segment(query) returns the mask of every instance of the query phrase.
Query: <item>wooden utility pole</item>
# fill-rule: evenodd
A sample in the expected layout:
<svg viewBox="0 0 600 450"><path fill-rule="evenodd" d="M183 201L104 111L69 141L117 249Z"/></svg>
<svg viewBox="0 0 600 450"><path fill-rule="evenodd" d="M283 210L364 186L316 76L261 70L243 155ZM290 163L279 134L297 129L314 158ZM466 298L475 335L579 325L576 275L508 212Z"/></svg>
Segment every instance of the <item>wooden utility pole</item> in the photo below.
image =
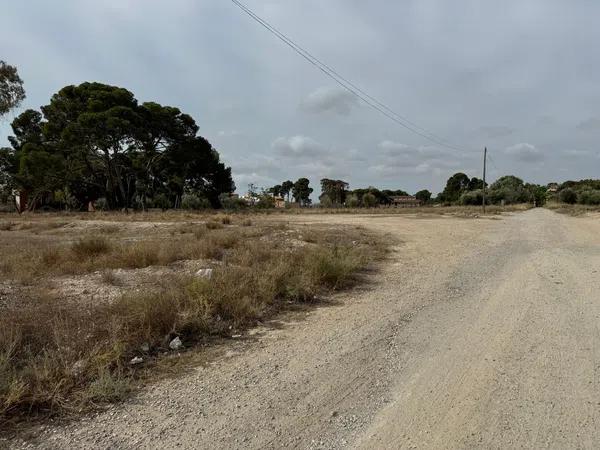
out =
<svg viewBox="0 0 600 450"><path fill-rule="evenodd" d="M482 204L483 210L483 214L485 214L486 208L486 167L487 151L487 147L484 148L483 167L483 200Z"/></svg>

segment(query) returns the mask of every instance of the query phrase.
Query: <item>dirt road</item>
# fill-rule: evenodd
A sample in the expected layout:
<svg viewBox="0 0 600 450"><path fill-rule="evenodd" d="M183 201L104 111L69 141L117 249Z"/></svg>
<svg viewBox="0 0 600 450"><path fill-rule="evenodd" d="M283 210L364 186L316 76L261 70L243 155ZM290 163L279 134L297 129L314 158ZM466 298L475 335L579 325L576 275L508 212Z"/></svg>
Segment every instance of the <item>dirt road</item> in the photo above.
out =
<svg viewBox="0 0 600 450"><path fill-rule="evenodd" d="M314 309L302 317L258 331L234 344L223 357L188 374L153 385L133 401L77 423L41 430L37 441L11 443L11 447L36 446L47 448L506 448L597 448L600 444L600 219L563 217L542 208L498 219L416 218L397 216L303 216L292 220L358 223L386 233L398 241L395 252L367 286L335 297L335 304Z"/></svg>

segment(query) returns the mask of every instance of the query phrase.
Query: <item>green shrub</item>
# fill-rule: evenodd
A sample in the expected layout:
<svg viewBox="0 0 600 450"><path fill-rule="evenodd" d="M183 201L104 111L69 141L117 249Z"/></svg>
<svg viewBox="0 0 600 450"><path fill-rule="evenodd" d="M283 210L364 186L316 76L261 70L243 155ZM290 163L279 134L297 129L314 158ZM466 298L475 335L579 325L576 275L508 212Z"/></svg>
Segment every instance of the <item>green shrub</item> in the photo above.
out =
<svg viewBox="0 0 600 450"><path fill-rule="evenodd" d="M370 193L366 193L362 198L362 203L364 207L371 208L377 206L378 202L376 197L372 194Z"/></svg>
<svg viewBox="0 0 600 450"><path fill-rule="evenodd" d="M483 205L483 190L479 189L480 190L468 191L463 193L458 202L462 205Z"/></svg>
<svg viewBox="0 0 600 450"><path fill-rule="evenodd" d="M160 208L160 209L164 210L168 209L172 207L172 204L167 195L163 193L158 193L160 194L155 195L152 201L152 205L156 208Z"/></svg>
<svg viewBox="0 0 600 450"><path fill-rule="evenodd" d="M358 198L356 195L352 194L346 198L346 206L350 208L356 208L358 207L360 203Z"/></svg>
<svg viewBox="0 0 600 450"><path fill-rule="evenodd" d="M229 210L235 210L244 209L248 206L244 200L238 197L234 197L227 195L221 195L219 198L223 208Z"/></svg>
<svg viewBox="0 0 600 450"><path fill-rule="evenodd" d="M578 193L577 199L578 203L586 205L600 205L600 190L585 190Z"/></svg>
<svg viewBox="0 0 600 450"><path fill-rule="evenodd" d="M193 210L207 209L210 208L210 202L206 199L198 196L194 194L185 194L182 198L181 205L182 209Z"/></svg>
<svg viewBox="0 0 600 450"><path fill-rule="evenodd" d="M325 194L320 197L320 207L325 208L329 208L333 207L333 203L331 199L328 195Z"/></svg>
<svg viewBox="0 0 600 450"><path fill-rule="evenodd" d="M569 204L575 204L577 201L577 194L574 190L570 188L566 188L566 189L561 190L559 194L559 198L561 202Z"/></svg>

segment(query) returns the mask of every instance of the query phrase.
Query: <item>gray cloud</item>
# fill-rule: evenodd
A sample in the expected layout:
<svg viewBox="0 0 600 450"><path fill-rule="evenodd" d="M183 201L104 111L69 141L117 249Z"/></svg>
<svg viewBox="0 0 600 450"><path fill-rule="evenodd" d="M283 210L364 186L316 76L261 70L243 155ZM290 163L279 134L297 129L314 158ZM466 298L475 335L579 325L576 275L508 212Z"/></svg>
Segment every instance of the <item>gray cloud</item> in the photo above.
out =
<svg viewBox="0 0 600 450"><path fill-rule="evenodd" d="M370 172L379 176L387 178L391 178L403 175L441 174L460 167L459 161L452 155L451 151L433 146L413 146L388 140L384 140L378 146L381 151L381 155L376 162L369 167Z"/></svg>
<svg viewBox="0 0 600 450"><path fill-rule="evenodd" d="M518 160L524 162L531 163L540 161L544 159L543 153L537 148L533 145L528 143L519 143L509 147L505 151L508 155L512 155Z"/></svg>
<svg viewBox="0 0 600 450"><path fill-rule="evenodd" d="M479 129L486 137L493 138L509 136L515 132L515 129L510 127L504 126L484 126Z"/></svg>
<svg viewBox="0 0 600 450"><path fill-rule="evenodd" d="M569 149L564 151L564 155L571 157L588 157L592 155L592 154L593 153L588 150Z"/></svg>
<svg viewBox="0 0 600 450"><path fill-rule="evenodd" d="M316 113L331 112L342 115L349 115L352 109L358 106L358 98L342 87L333 87L321 87L309 94L301 103L301 109L310 113Z"/></svg>
<svg viewBox="0 0 600 450"><path fill-rule="evenodd" d="M600 118L594 117L585 120L579 123L576 128L580 131L587 132L599 131L600 129Z"/></svg>

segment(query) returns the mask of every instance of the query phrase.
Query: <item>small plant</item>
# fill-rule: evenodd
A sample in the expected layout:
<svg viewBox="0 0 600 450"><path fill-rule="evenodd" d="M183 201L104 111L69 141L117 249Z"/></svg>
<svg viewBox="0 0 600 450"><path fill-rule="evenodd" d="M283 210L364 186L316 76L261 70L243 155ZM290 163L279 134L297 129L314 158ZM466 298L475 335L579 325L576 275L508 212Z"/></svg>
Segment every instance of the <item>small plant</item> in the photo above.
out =
<svg viewBox="0 0 600 450"><path fill-rule="evenodd" d="M227 216L223 216L221 219L221 223L224 225L230 225L232 222L231 217Z"/></svg>
<svg viewBox="0 0 600 450"><path fill-rule="evenodd" d="M106 284L114 286L119 286L122 284L122 280L113 271L109 269L103 271L101 277L102 277L102 281Z"/></svg>

